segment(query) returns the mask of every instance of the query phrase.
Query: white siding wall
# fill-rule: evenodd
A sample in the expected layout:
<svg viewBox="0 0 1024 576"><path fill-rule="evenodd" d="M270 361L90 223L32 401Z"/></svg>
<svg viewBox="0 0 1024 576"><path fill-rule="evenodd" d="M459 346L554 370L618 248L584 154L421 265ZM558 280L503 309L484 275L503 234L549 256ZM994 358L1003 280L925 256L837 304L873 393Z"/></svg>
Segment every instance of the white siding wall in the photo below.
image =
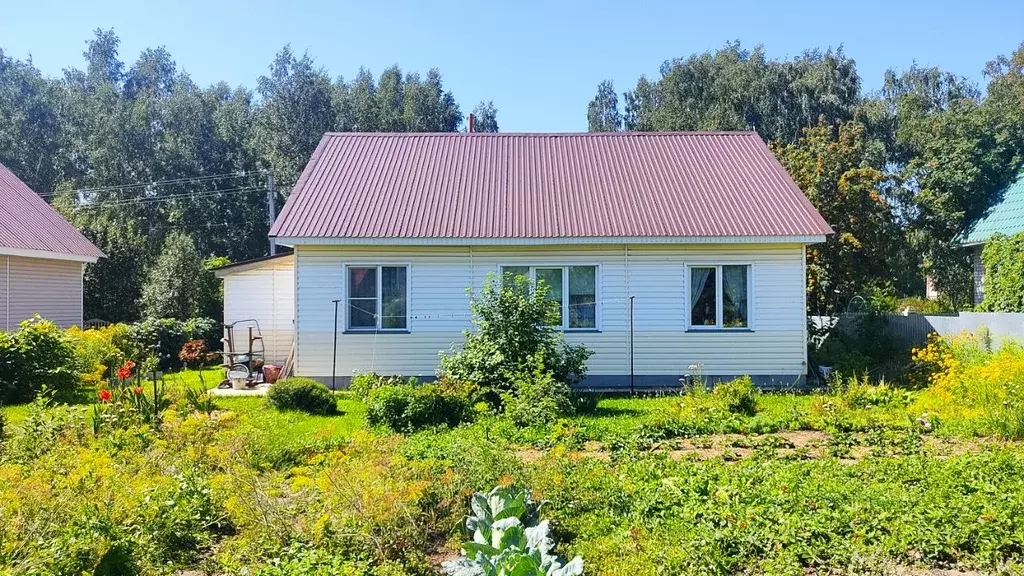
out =
<svg viewBox="0 0 1024 576"><path fill-rule="evenodd" d="M290 350L294 332L294 292L295 284L294 267L291 262L277 262L260 268L224 276L224 322L229 323L250 319L257 319L263 336L267 363L282 365ZM246 345L247 330L240 330L235 334L237 351Z"/></svg>
<svg viewBox="0 0 1024 576"><path fill-rule="evenodd" d="M83 321L83 263L66 260L0 256L0 264L4 269L0 293L4 296L0 301L4 309L0 314L3 323L0 328L15 329L20 322L37 314L62 326L81 325Z"/></svg>
<svg viewBox="0 0 1024 576"><path fill-rule="evenodd" d="M489 271L498 271L502 265L554 265L595 264L599 266L599 333L568 333L568 341L584 343L596 352L587 365L591 375L618 376L629 375L629 295L634 296L634 371L639 376L686 375L689 364L702 364L705 375L745 374L784 377L805 373L805 331L803 245L734 245L503 247L298 246L296 250L296 284L297 374L307 376L330 376L334 318L333 299L345 299L344 272L346 264L409 264L410 333L345 334L345 303L339 310L337 375L343 377L365 371L433 376L438 360L438 352L462 340L461 330L470 327L467 286L480 290ZM685 265L703 263L743 263L752 265L753 330L748 332L687 332Z"/></svg>

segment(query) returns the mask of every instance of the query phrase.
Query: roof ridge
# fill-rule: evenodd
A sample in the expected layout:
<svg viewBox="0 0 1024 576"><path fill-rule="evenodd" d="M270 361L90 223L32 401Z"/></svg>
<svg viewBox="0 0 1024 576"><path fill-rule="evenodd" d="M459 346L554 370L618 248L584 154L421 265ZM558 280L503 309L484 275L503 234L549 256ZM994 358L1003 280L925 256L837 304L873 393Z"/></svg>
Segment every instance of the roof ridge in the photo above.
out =
<svg viewBox="0 0 1024 576"><path fill-rule="evenodd" d="M344 132L332 131L324 133L324 137L335 137L339 136L350 137L466 137L470 136L491 138L498 137L533 137L537 138L554 137L589 137L608 138L670 136L750 136L755 135L761 138L756 131L749 130L735 131L627 131L605 132L497 132L493 133L483 132L468 133L464 132Z"/></svg>

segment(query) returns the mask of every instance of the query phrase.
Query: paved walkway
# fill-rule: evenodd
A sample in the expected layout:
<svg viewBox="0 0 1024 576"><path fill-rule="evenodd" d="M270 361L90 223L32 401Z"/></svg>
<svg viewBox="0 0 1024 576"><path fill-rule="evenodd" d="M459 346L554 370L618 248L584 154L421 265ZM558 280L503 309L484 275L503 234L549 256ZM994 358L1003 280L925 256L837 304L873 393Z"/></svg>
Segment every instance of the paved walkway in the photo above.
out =
<svg viewBox="0 0 1024 576"><path fill-rule="evenodd" d="M218 388L214 388L208 391L209 394L213 396L238 397L251 396L265 396L270 386L269 384L260 384L256 386L257 387L240 390L230 388L224 389Z"/></svg>

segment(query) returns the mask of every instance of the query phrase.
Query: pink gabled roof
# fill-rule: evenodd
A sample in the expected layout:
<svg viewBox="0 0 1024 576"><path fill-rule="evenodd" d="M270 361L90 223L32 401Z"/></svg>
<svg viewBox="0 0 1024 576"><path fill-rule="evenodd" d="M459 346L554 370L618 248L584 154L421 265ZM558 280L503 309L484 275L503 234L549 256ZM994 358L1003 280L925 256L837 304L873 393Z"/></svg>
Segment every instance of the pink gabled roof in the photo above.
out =
<svg viewBox="0 0 1024 576"><path fill-rule="evenodd" d="M0 164L0 254L17 251L40 257L70 258L91 262L104 255L91 242L6 167Z"/></svg>
<svg viewBox="0 0 1024 576"><path fill-rule="evenodd" d="M328 133L322 138L269 235L288 238L399 239L534 239L571 240L642 237L821 236L832 231L755 132L635 133L630 132L562 134L428 134Z"/></svg>

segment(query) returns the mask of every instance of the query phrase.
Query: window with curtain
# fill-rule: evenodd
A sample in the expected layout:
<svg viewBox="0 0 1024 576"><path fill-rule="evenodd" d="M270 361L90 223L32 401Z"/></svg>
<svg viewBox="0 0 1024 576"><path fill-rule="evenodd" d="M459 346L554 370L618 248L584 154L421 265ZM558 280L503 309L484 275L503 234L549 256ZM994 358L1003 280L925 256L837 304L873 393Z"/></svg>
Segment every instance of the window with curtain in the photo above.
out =
<svg viewBox="0 0 1024 576"><path fill-rule="evenodd" d="M748 303L748 266L738 265L722 266L722 301L723 311L722 326L726 328L743 328L748 327L749 308Z"/></svg>
<svg viewBox="0 0 1024 576"><path fill-rule="evenodd" d="M746 265L717 265L713 266L691 266L689 282L690 324L691 328L714 328L735 329L748 328L750 315L749 281L750 267Z"/></svg>
<svg viewBox="0 0 1024 576"><path fill-rule="evenodd" d="M348 320L347 329L352 331L405 330L408 326L407 287L407 266L353 266L348 268L347 316Z"/></svg>
<svg viewBox="0 0 1024 576"><path fill-rule="evenodd" d="M717 269L713 267L691 267L690 272L690 310L691 326L715 326L717 322L717 299L716 276Z"/></svg>
<svg viewBox="0 0 1024 576"><path fill-rule="evenodd" d="M556 326L568 330L577 330L596 329L598 316L598 266L588 266L542 266L538 267L522 266L505 266L501 268L502 276L506 278L513 274L531 278L536 283L544 283L548 288L547 298L559 304L559 315Z"/></svg>

